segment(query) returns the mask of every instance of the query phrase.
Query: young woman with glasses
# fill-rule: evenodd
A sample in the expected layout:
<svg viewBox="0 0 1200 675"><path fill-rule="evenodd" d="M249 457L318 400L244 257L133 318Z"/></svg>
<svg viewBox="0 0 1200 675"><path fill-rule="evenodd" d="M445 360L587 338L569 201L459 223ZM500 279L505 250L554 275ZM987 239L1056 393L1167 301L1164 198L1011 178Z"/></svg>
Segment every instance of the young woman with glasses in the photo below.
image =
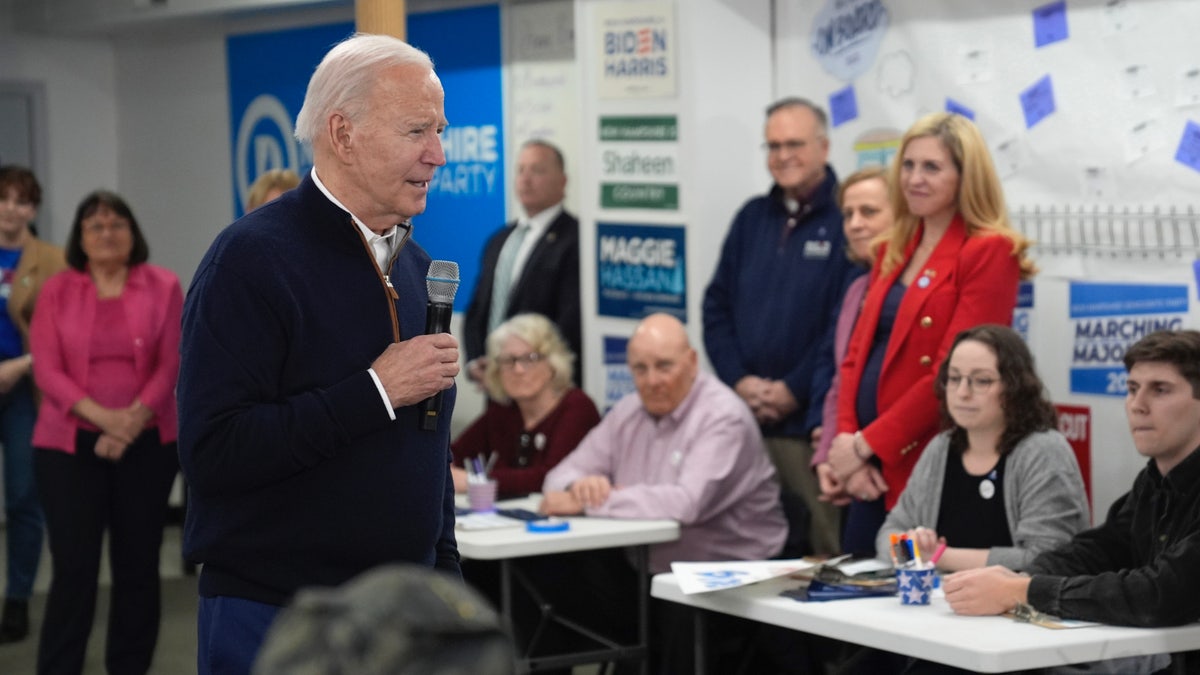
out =
<svg viewBox="0 0 1200 675"><path fill-rule="evenodd" d="M928 560L943 541L948 545L936 564L940 570L949 572L997 564L1020 571L1038 554L1061 544L1090 525L1090 511L1080 470L1068 442L1057 430L1057 415L1034 368L1033 358L1020 336L1008 327L985 325L959 332L934 381L945 430L933 438L920 457L904 491L879 532L876 543L878 556L887 559L891 534L906 533L915 540L922 557Z"/></svg>

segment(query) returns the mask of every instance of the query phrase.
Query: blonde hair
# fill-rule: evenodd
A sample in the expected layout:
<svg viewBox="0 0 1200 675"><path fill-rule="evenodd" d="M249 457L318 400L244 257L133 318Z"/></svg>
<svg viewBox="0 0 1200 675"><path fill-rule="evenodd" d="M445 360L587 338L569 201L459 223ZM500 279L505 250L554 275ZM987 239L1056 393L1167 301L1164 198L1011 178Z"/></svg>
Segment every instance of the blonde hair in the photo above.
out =
<svg viewBox="0 0 1200 675"><path fill-rule="evenodd" d="M893 208L892 203L893 184L886 168L879 165L872 165L860 169L846 177L839 186L836 197L838 207L843 208L846 190L856 184L878 179L883 182L888 200L889 208ZM880 233L869 242L867 260L862 261L873 265L881 246L888 241L893 227L889 228ZM845 249L846 257L855 263L860 262L847 242Z"/></svg>
<svg viewBox="0 0 1200 675"><path fill-rule="evenodd" d="M555 324L543 315L534 313L522 313L509 318L489 334L486 341L487 362L484 378L484 385L491 399L506 404L511 400L503 387L498 359L505 341L510 337L515 337L529 344L532 349L544 357L552 370L551 386L560 393L572 385L574 356L567 346Z"/></svg>
<svg viewBox="0 0 1200 675"><path fill-rule="evenodd" d="M266 200L267 195L274 190L285 192L299 186L300 179L296 172L290 169L271 169L260 175L251 186L248 192L245 211L249 212L261 206Z"/></svg>
<svg viewBox="0 0 1200 675"><path fill-rule="evenodd" d="M1018 258L1021 279L1030 279L1038 270L1026 254L1031 242L1012 227L1008 219L1002 188L984 139L976 126L962 115L942 112L927 115L919 119L906 133L889 171L893 185L899 186L904 153L908 145L915 139L929 137L938 139L954 161L960 176L956 208L965 221L968 236L984 233L995 233L1012 241L1012 255ZM888 250L880 265L880 275L885 275L903 263L908 242L915 236L921 219L910 212L904 195L898 189L892 191L891 201L895 218L895 224L888 239Z"/></svg>

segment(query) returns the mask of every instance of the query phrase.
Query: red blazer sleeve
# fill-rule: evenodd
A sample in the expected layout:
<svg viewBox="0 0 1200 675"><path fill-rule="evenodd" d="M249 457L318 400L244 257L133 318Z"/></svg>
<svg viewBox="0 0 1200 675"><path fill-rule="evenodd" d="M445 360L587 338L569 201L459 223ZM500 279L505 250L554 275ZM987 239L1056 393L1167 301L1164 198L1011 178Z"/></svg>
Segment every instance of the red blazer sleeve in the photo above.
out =
<svg viewBox="0 0 1200 675"><path fill-rule="evenodd" d="M879 388L880 416L863 431L864 438L885 465L901 463L902 455L921 448L937 432L939 425L939 407L934 392L933 381L957 334L965 329L984 324L1011 325L1020 272L1018 259L1012 255L1012 242L1005 237L997 235L979 235L967 238L960 250L955 270L957 293L950 287L939 293L932 293L901 336L894 334L889 340L888 355L894 357L890 365L886 358ZM903 340L896 350L892 348L897 336ZM924 356L932 358L928 364L923 363ZM901 315L895 328L900 328Z"/></svg>

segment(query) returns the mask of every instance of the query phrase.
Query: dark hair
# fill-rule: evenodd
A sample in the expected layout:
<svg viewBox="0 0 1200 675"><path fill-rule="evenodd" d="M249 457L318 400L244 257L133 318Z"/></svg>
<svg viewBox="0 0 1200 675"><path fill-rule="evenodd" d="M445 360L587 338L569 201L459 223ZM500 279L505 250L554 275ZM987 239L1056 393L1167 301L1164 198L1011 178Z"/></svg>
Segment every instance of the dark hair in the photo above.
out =
<svg viewBox="0 0 1200 675"><path fill-rule="evenodd" d="M521 147L523 149L529 147L541 147L550 151L556 160L560 171L565 172L565 160L562 152L555 144L543 139L531 139L523 143Z"/></svg>
<svg viewBox="0 0 1200 675"><path fill-rule="evenodd" d="M949 413L946 403L946 386L951 355L960 344L967 341L975 341L987 346L996 356L997 368L1002 386L1001 398L1005 427L998 444L998 452L1005 456L1030 434L1057 428L1057 413L1046 395L1045 388L1035 369L1033 356L1019 334L1006 326L987 324L964 330L957 335L937 374L935 388L944 427L951 430L950 447L961 453L967 446L966 430L957 426Z"/></svg>
<svg viewBox="0 0 1200 675"><path fill-rule="evenodd" d="M1141 362L1158 362L1172 364L1184 379L1191 385L1193 398L1200 399L1200 332L1193 330L1165 330L1154 332L1144 337L1126 351L1123 360L1127 370L1131 370L1134 365Z"/></svg>
<svg viewBox="0 0 1200 675"><path fill-rule="evenodd" d="M65 254L67 263L75 270L84 271L89 260L81 245L82 233L82 221L90 217L103 208L107 208L129 222L133 239L133 244L128 265L131 266L146 262L149 256L148 245L130 208L123 198L113 192L105 190L98 190L86 196L78 206L66 244Z"/></svg>
<svg viewBox="0 0 1200 675"><path fill-rule="evenodd" d="M15 191L18 198L31 202L35 207L40 205L42 197L41 187L32 171L24 167L15 165L0 166L0 196L8 189Z"/></svg>

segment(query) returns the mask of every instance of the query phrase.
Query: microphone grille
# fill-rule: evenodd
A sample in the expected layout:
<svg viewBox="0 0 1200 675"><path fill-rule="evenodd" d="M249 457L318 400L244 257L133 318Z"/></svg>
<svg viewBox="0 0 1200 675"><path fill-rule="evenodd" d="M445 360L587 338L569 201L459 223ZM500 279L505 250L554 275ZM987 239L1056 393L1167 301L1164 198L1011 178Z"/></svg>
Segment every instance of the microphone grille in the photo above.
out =
<svg viewBox="0 0 1200 675"><path fill-rule="evenodd" d="M431 302L449 304L453 303L459 284L459 265L454 261L434 260L430 265L426 279L428 296Z"/></svg>

